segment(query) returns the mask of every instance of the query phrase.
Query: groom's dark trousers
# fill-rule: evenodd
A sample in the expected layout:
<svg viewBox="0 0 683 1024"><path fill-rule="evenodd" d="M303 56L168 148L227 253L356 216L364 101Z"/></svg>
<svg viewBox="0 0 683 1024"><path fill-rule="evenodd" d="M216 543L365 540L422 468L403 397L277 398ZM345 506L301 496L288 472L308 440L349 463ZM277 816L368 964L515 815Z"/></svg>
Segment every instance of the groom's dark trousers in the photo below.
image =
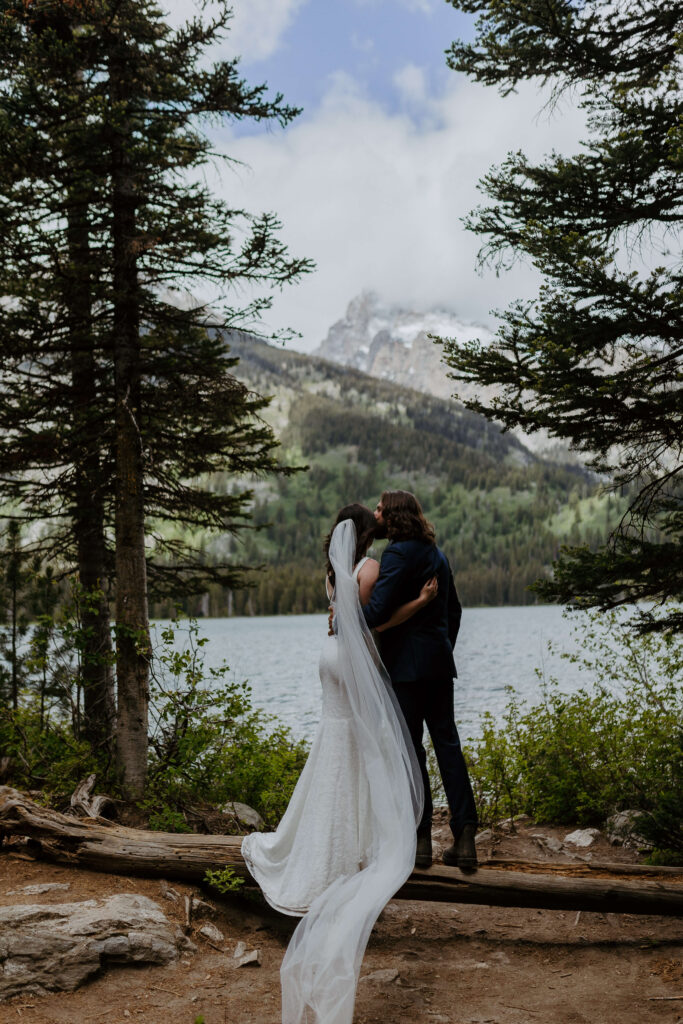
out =
<svg viewBox="0 0 683 1024"><path fill-rule="evenodd" d="M451 814L450 824L454 837L458 837L465 823L477 824L477 814L471 785L454 719L453 702L453 679L456 674L453 653L462 611L448 561L437 546L421 539L390 542L382 557L379 576L370 601L362 610L371 629L387 621L399 606L417 597L423 584L434 575L438 580L438 596L404 623L380 634L381 654L412 738L422 773L425 796L424 811L418 832L430 830L433 811L423 738L425 722L431 737Z"/></svg>

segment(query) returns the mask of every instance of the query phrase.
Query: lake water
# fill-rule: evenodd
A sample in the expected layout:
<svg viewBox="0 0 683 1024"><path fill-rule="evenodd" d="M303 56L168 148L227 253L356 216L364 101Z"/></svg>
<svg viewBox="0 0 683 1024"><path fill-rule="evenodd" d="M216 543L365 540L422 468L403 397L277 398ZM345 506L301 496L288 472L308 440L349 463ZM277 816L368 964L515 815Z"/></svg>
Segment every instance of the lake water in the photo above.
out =
<svg viewBox="0 0 683 1024"><path fill-rule="evenodd" d="M499 718L508 700L505 687L512 685L519 694L534 703L540 696L542 686L535 670L540 669L546 677L555 676L564 692L571 692L591 681L577 666L559 657L559 651L575 651L578 643L571 633L578 616L563 617L563 608L555 606L465 609L455 653L458 675L455 687L456 719L463 739L477 737L481 712L488 711ZM230 665L228 679L250 682L254 704L278 716L297 736L311 738L320 716L319 652L328 627L325 614L295 616L241 617L199 620L200 633L209 640L204 649L206 666ZM552 655L546 647L551 640L559 650Z"/></svg>

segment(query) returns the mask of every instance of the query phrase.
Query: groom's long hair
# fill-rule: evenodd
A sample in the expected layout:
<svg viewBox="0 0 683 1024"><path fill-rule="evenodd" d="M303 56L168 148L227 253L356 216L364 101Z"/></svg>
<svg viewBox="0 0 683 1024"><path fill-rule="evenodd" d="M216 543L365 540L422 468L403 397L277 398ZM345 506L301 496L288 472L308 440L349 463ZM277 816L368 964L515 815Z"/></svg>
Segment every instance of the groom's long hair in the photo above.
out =
<svg viewBox="0 0 683 1024"><path fill-rule="evenodd" d="M338 513L332 529L325 539L324 546L324 552L326 559L327 574L333 586L335 581L334 571L329 558L329 547L334 528L341 522L350 518L354 523L356 531L356 548L354 561L355 565L366 553L371 544L374 537L375 522L373 514L370 509L360 503L353 503L342 508Z"/></svg>
<svg viewBox="0 0 683 1024"><path fill-rule="evenodd" d="M425 518L420 504L415 495L410 492L401 490L384 491L381 496L382 514L386 524L386 535L390 541L395 541L416 539L435 544L435 531L433 525Z"/></svg>

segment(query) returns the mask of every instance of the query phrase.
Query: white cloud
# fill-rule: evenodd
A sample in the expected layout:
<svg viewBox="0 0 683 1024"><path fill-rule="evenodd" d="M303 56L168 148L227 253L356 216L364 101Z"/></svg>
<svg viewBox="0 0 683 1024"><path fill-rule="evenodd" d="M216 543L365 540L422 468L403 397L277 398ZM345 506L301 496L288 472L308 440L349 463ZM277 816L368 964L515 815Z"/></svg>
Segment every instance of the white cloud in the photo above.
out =
<svg viewBox="0 0 683 1024"><path fill-rule="evenodd" d="M309 0L234 0L233 15L225 43L218 48L222 57L238 54L244 62L267 59L281 46L282 38L299 10ZM205 4L192 0L162 0L162 7L167 10L169 22L175 26L206 10Z"/></svg>
<svg viewBox="0 0 683 1024"><path fill-rule="evenodd" d="M268 321L271 328L290 326L304 333L301 348L312 349L322 340L330 324L342 314L349 300L366 287L377 291L385 301L424 310L433 307L446 308L463 318L491 324L490 309L503 307L515 297L533 294L538 282L534 271L523 267L497 277L491 271L480 277L474 269L478 240L463 229L460 219L482 199L475 185L492 164L519 147L536 159L553 148L573 152L584 129L581 113L569 105L553 117L539 116L544 98L530 85L520 88L519 95L501 99L496 92L453 75L442 95L428 97L418 68L409 66L397 74L395 82L421 106L421 117L391 114L367 98L347 74L334 76L321 108L283 132L231 139L224 150L252 168L225 179L222 186L230 202L254 210L275 210L284 222L283 236L294 254L312 257L318 264L317 272L278 295Z"/></svg>
<svg viewBox="0 0 683 1024"><path fill-rule="evenodd" d="M412 64L407 64L396 72L393 77L393 83L403 101L411 105L416 104L424 104L428 100L427 87L424 69Z"/></svg>
<svg viewBox="0 0 683 1024"><path fill-rule="evenodd" d="M236 53L240 54L245 62L265 59L273 54L279 47L282 37L297 13L308 0L236 0L230 36L230 43Z"/></svg>

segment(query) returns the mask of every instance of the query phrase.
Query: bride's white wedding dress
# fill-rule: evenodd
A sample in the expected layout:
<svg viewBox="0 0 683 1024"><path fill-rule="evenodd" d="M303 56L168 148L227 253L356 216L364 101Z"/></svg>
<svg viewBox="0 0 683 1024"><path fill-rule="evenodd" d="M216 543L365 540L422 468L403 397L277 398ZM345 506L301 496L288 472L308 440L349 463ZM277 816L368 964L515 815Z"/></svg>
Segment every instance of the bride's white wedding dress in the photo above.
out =
<svg viewBox="0 0 683 1024"><path fill-rule="evenodd" d="M304 915L291 940L281 968L283 1024L351 1024L358 976L369 933L383 907L410 875L414 863L417 825L422 812L422 782L414 750L387 675L362 614L357 579L361 564L353 568L356 540L354 523L345 519L333 531L329 555L335 574L334 602L336 635L325 639L320 661L323 704L321 721L307 761L286 812L274 834L255 833L244 838L242 846L245 862L271 905L286 914Z"/></svg>
<svg viewBox="0 0 683 1024"><path fill-rule="evenodd" d="M363 773L353 725L353 713L346 689L339 676L338 640L336 635L326 637L321 651L319 670L322 692L321 719L307 760L284 816L275 833L253 833L243 840L242 852L247 865L269 903L281 913L300 916L308 911L313 901L337 878L357 872L366 864L370 814L368 785ZM357 565L352 575L356 585L365 557Z"/></svg>

